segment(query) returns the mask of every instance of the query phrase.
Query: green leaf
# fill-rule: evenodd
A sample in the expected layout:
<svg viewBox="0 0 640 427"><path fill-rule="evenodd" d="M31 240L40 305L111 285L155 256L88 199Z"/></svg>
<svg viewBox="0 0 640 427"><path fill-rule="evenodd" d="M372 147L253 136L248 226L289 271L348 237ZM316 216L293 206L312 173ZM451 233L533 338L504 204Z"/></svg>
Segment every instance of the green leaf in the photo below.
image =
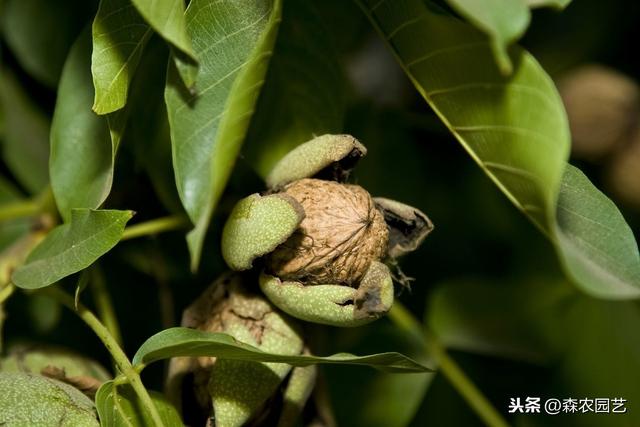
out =
<svg viewBox="0 0 640 427"><path fill-rule="evenodd" d="M126 384L116 386L113 381L107 381L101 386L96 394L95 401L99 416L101 426L118 427L118 426L135 427L153 427L155 425L145 410L142 409L142 404L137 397L130 385ZM182 421L175 407L160 393L150 391L149 393L161 419L166 427L183 426Z"/></svg>
<svg viewBox="0 0 640 427"><path fill-rule="evenodd" d="M565 172L570 142L567 120L560 98L550 78L530 54L516 46L510 52L515 67L511 77L503 77L491 59L489 43L486 38L468 25L446 15L433 12L419 0L369 1L359 3L374 25L387 40L412 82L460 143L507 197L541 229L553 242L570 278L585 291L599 297L614 298L640 297L640 264L633 236L614 206L584 178L576 181L576 173L571 167ZM598 208L606 209L601 216L584 210L596 200ZM565 209L577 211L589 220L561 213ZM595 226L584 226L590 219L595 221ZM560 214L556 225L556 209ZM562 182L562 193L558 199Z"/></svg>
<svg viewBox="0 0 640 427"><path fill-rule="evenodd" d="M177 186L183 204L195 227L188 235L192 269L196 269L199 263L204 239L212 213L223 191L245 135L264 79L275 40L281 13L281 0L251 0L233 1L193 0L186 11L189 32L195 43L194 49L201 62L200 70L195 90L198 95L192 95L185 90L174 66L170 66L165 96L170 123L174 165Z"/></svg>
<svg viewBox="0 0 640 427"><path fill-rule="evenodd" d="M571 0L447 0L448 4L459 14L476 27L488 35L491 41L491 47L497 63L502 72L507 75L511 73L514 68L508 53L508 47L522 37L530 24L531 17L530 8L550 6L559 9L566 7Z"/></svg>
<svg viewBox="0 0 640 427"><path fill-rule="evenodd" d="M367 6L363 6L378 30L387 38L395 54L416 87L462 145L519 209L529 215L538 226L544 229L554 214L554 206L569 150L569 129L560 98L551 80L529 53L517 47L513 49L513 59L517 66L509 78L502 76L492 61L489 43L483 35L468 25L448 16L432 12L419 0L384 1L374 10Z"/></svg>
<svg viewBox="0 0 640 427"><path fill-rule="evenodd" d="M94 406L90 399L73 387L59 381L41 376L25 373L0 373L0 424L8 426L44 426L86 427L99 425L95 415Z"/></svg>
<svg viewBox="0 0 640 427"><path fill-rule="evenodd" d="M190 57L193 61L197 61L198 55L192 46L192 42L186 25L184 6L184 0L165 0L161 1L151 0L131 0L133 4L145 20L150 24L152 28L166 40L181 51Z"/></svg>
<svg viewBox="0 0 640 427"><path fill-rule="evenodd" d="M22 67L30 74L43 83L52 88L56 87L67 53L83 26L87 17L95 12L95 2L84 0L59 0L54 2L47 0L8 0L3 7L1 14L1 26L7 44Z"/></svg>
<svg viewBox="0 0 640 427"><path fill-rule="evenodd" d="M306 366L319 363L332 364L366 365L388 372L429 372L430 369L398 353L382 353L365 356L356 356L345 353L341 353L326 357L310 356L287 356L264 352L254 347L240 342L229 335L222 333L213 333L182 327L176 327L161 331L148 339L138 350L133 359L134 365L147 365L152 362L168 358L185 356L198 357L216 357L227 359L261 362L268 362L285 363L295 366Z"/></svg>
<svg viewBox="0 0 640 427"><path fill-rule="evenodd" d="M98 11L93 22L92 31L93 46L91 66L95 91L93 110L99 114L105 114L121 109L126 103L129 86L141 58L144 47L152 34L152 30L146 23L129 0L101 0Z"/></svg>
<svg viewBox="0 0 640 427"><path fill-rule="evenodd" d="M346 106L347 83L339 64L328 27L319 15L313 1L289 1L283 5L283 18L264 88L261 92L243 152L249 163L264 179L281 157L298 145L318 135L340 133L343 129L343 122Z"/></svg>
<svg viewBox="0 0 640 427"><path fill-rule="evenodd" d="M529 8L546 7L551 7L559 10L563 9L569 5L572 0L524 0L526 4L527 4Z"/></svg>
<svg viewBox="0 0 640 427"><path fill-rule="evenodd" d="M60 303L48 295L40 294L30 295L26 303L25 311L28 316L30 328L40 334L47 334L52 332L58 325L62 317L62 307Z"/></svg>
<svg viewBox="0 0 640 427"><path fill-rule="evenodd" d="M73 209L70 223L61 225L52 230L42 242L30 253L24 265L16 269L12 277L14 284L19 287L27 289L41 288L52 284L63 278L86 268L116 245L121 238L125 225L134 213L130 211L105 210Z"/></svg>
<svg viewBox="0 0 640 427"><path fill-rule="evenodd" d="M35 194L43 190L48 181L49 129L49 120L33 103L12 74L4 66L0 74L0 107L3 111L4 133L2 144L2 150L3 160L14 176L30 193Z"/></svg>
<svg viewBox="0 0 640 427"><path fill-rule="evenodd" d="M598 190L578 168L568 165L561 185L557 208L557 217L556 236L560 257L566 269L578 284L588 293L599 298L617 299L640 298L640 254L633 232L614 203Z"/></svg>
<svg viewBox="0 0 640 427"><path fill-rule="evenodd" d="M491 47L498 65L503 73L508 75L514 70L507 51L508 47L524 34L530 22L530 12L524 0L446 0L452 8L476 27L487 34L491 41Z"/></svg>
<svg viewBox="0 0 640 427"><path fill-rule="evenodd" d="M73 46L63 70L51 130L51 155L49 167L52 187L58 208L63 218L68 222L73 208L98 208L108 196L112 186L115 155L124 123L126 112L120 111L106 118L96 115L91 109L94 97L94 90L91 73L91 33L86 29Z"/></svg>

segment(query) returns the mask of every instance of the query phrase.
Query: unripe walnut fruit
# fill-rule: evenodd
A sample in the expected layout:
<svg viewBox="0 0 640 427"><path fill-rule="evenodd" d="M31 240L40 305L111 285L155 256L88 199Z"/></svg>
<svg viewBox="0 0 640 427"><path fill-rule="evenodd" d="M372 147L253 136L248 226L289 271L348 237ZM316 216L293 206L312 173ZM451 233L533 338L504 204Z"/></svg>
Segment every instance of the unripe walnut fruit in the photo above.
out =
<svg viewBox="0 0 640 427"><path fill-rule="evenodd" d="M351 286L358 283L373 261L381 260L386 253L389 233L383 215L377 208L370 194L360 186L316 179L301 179L285 186L282 192L294 198L303 208L305 215L297 230L282 244L272 252L267 262L267 266L271 273L284 280L296 280L308 284L342 284Z"/></svg>

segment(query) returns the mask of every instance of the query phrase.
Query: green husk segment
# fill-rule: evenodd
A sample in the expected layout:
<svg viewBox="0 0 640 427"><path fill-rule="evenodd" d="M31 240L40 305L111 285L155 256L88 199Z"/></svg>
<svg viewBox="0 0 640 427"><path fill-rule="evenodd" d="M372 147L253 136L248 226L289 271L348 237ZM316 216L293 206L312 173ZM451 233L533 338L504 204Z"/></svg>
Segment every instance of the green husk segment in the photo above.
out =
<svg viewBox="0 0 640 427"><path fill-rule="evenodd" d="M106 369L96 362L72 351L62 348L47 346L25 346L13 347L5 358L0 359L0 372L18 372L39 374L44 369L50 366L62 369L67 377L89 376L101 381L111 380L111 376Z"/></svg>
<svg viewBox="0 0 640 427"><path fill-rule="evenodd" d="M381 317L390 309L393 303L393 286L391 277L387 267L383 263L374 262L363 278L358 289L347 286L334 284L327 284L308 286L296 281L282 281L278 278L265 273L261 274L259 281L261 289L273 304L290 315L299 319L316 323L342 327L351 327L363 325Z"/></svg>
<svg viewBox="0 0 640 427"><path fill-rule="evenodd" d="M264 404L267 399L274 394L282 381L291 370L291 365L286 364L223 359L217 359L212 368L208 388L211 398L216 427L240 427L246 424ZM248 297L238 299L233 303L234 320L228 319L223 320L225 331L237 340L254 346L263 351L292 356L299 355L303 349L303 341L296 326L289 318L278 312L263 298L258 299ZM233 294L235 288L231 286L227 290Z"/></svg>
<svg viewBox="0 0 640 427"><path fill-rule="evenodd" d="M315 138L300 145L291 151L280 160L266 178L268 188L280 187L296 180L312 177L332 165L341 168L340 161L354 161L366 154L367 150L360 142L350 135L339 135L327 134ZM342 169L348 169L353 165L347 164Z"/></svg>
<svg viewBox="0 0 640 427"><path fill-rule="evenodd" d="M222 254L229 267L238 271L251 269L253 260L272 251L292 234L304 217L304 212L299 203L289 196L282 194L276 194L263 197L256 193L239 201L232 211L224 227L222 235Z"/></svg>
<svg viewBox="0 0 640 427"><path fill-rule="evenodd" d="M305 367L295 367L292 371L286 388L283 397L283 408L278 423L277 427L294 427L315 385L318 371L317 366L312 365Z"/></svg>
<svg viewBox="0 0 640 427"><path fill-rule="evenodd" d="M269 397L275 393L279 385L291 369L290 365L279 363L263 363L235 360L219 359L213 367L209 389L211 395L213 410L216 421L215 427L240 427L246 424L255 414Z"/></svg>
<svg viewBox="0 0 640 427"><path fill-rule="evenodd" d="M42 426L95 427L99 426L95 411L93 402L78 390L71 386L58 381L38 375L13 372L15 373L0 373L0 425L13 426Z"/></svg>
<svg viewBox="0 0 640 427"><path fill-rule="evenodd" d="M357 319L362 319L375 320L388 312L392 307L394 300L394 294L393 281L388 267L384 263L373 261L367 271L361 280L356 293L354 314Z"/></svg>

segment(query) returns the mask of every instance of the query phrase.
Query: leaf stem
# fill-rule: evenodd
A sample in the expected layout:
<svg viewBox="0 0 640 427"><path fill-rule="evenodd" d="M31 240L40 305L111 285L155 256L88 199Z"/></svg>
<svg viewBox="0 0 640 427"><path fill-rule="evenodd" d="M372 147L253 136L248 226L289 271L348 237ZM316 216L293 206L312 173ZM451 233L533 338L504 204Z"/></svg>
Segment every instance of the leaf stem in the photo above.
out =
<svg viewBox="0 0 640 427"><path fill-rule="evenodd" d="M43 191L34 197L5 204L0 207L0 222L8 220L33 216L44 213L48 213L53 217L55 217L57 212L52 191L50 186L47 186Z"/></svg>
<svg viewBox="0 0 640 427"><path fill-rule="evenodd" d="M156 234L168 231L171 231L183 228L190 224L189 220L183 215L173 215L144 222L130 226L125 229L121 240L126 240L144 236Z"/></svg>
<svg viewBox="0 0 640 427"><path fill-rule="evenodd" d="M0 207L0 221L3 221L32 216L37 214L40 212L41 206L37 201L33 200L25 200L16 202L5 204Z"/></svg>
<svg viewBox="0 0 640 427"><path fill-rule="evenodd" d="M115 312L112 299L108 291L102 271L97 267L91 269L91 271L93 278L91 289L94 301L100 318L107 329L119 345L123 343L120 329Z"/></svg>
<svg viewBox="0 0 640 427"><path fill-rule="evenodd" d="M15 285L12 283L10 283L5 286L1 288L0 289L0 304L2 304L12 295L15 290Z"/></svg>
<svg viewBox="0 0 640 427"><path fill-rule="evenodd" d="M51 287L43 290L49 295L77 314L94 332L104 345L111 355L119 369L125 376L153 421L156 427L164 427L162 420L148 392L145 388L140 378L139 374L133 367L128 358L109 331L91 311L79 303L76 311L74 298L59 288Z"/></svg>
<svg viewBox="0 0 640 427"><path fill-rule="evenodd" d="M508 427L509 425L503 417L464 372L448 353L438 338L430 330L425 330L425 343L428 347L430 352L439 365L439 368L451 384L484 422L487 425L493 427Z"/></svg>
<svg viewBox="0 0 640 427"><path fill-rule="evenodd" d="M12 295L15 290L15 286L13 283L9 283L0 289L0 355L2 355L3 347L3 328L5 317L4 306L4 302Z"/></svg>
<svg viewBox="0 0 640 427"><path fill-rule="evenodd" d="M401 329L409 334L416 342L420 342L425 350L434 360L438 367L438 371L442 373L485 424L491 427L509 427L508 423L447 352L445 347L433 332L426 327L422 328L417 319L403 305L396 301L389 314L390 320Z"/></svg>

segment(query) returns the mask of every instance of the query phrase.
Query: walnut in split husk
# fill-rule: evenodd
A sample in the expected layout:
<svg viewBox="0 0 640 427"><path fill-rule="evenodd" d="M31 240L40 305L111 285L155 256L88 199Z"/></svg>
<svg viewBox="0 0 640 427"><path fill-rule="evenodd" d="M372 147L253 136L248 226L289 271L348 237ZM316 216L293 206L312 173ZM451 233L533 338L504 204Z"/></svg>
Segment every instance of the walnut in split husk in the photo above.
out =
<svg viewBox="0 0 640 427"><path fill-rule="evenodd" d="M366 148L350 135L322 135L295 148L276 164L266 180L269 190L262 195L254 194L240 201L231 213L223 230L222 253L227 264L234 270L248 270L259 259L261 289L273 304L292 316L308 321L338 326L357 326L374 320L386 314L393 304L393 285L390 271L385 262L395 263L395 258L417 248L433 227L426 215L412 207L383 198L375 199L362 187L344 182L358 159L366 154Z"/></svg>

